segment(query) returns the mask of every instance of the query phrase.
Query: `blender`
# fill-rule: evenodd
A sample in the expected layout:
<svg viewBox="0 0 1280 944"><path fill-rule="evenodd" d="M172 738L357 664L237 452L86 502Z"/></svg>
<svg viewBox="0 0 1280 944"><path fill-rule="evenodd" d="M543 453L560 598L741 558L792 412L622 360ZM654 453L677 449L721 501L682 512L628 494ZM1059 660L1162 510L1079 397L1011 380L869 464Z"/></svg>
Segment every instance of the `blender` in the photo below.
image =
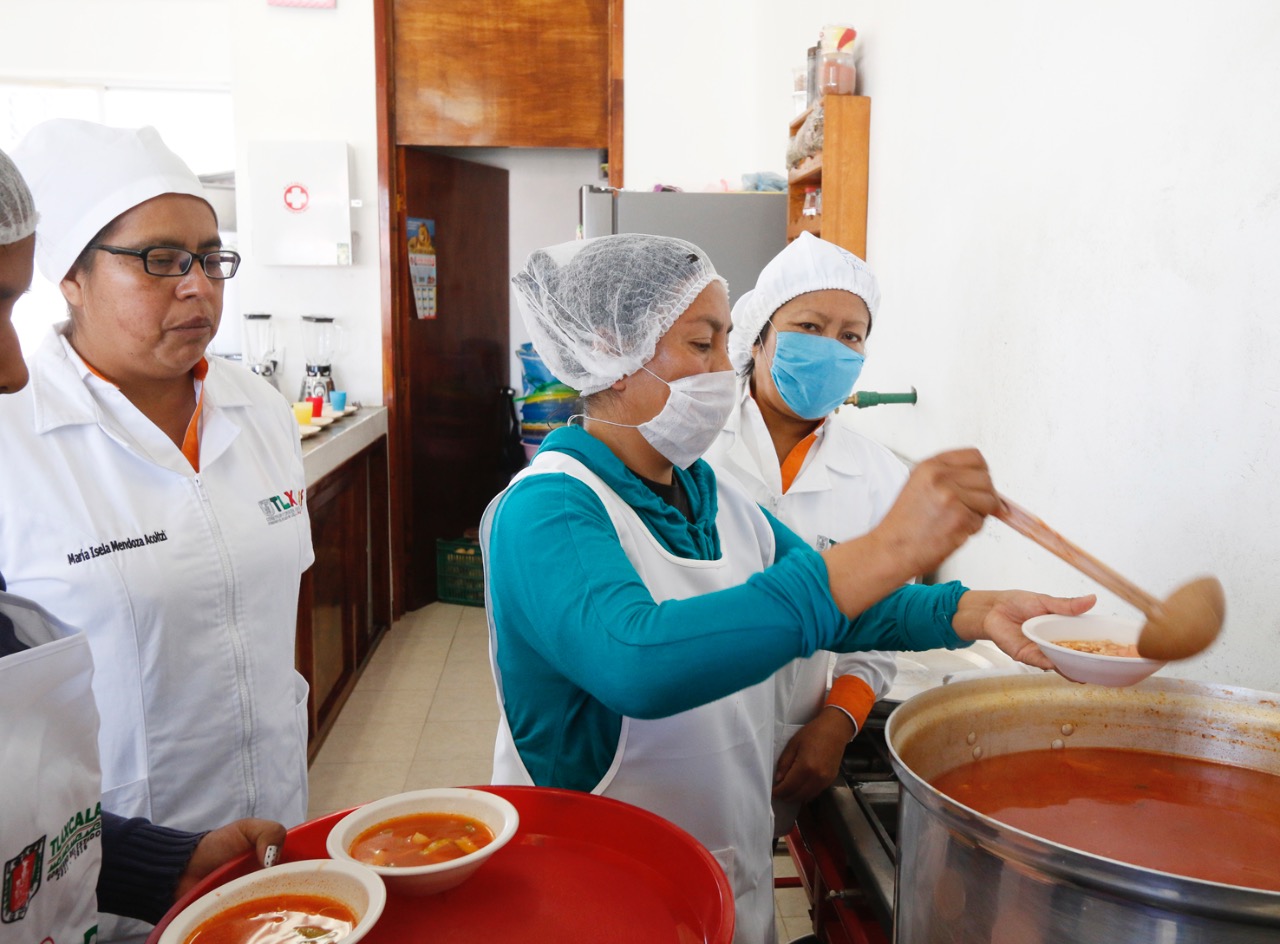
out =
<svg viewBox="0 0 1280 944"><path fill-rule="evenodd" d="M333 316L321 315L303 315L302 319L304 326L304 352L306 364L300 399L319 396L328 401L330 392L336 388L332 376L332 360L336 348L339 329Z"/></svg>
<svg viewBox="0 0 1280 944"><path fill-rule="evenodd" d="M275 348L273 328L270 313L246 313L244 317L243 362L252 372L262 377L278 389L279 385L276 374L279 363L279 354Z"/></svg>

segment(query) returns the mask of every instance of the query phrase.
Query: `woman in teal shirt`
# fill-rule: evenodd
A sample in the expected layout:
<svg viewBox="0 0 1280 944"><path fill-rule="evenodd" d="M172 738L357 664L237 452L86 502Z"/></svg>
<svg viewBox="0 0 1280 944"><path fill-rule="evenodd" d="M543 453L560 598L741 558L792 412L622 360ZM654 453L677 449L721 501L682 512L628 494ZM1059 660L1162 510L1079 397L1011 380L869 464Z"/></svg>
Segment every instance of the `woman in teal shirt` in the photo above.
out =
<svg viewBox="0 0 1280 944"><path fill-rule="evenodd" d="M514 281L535 348L558 379L583 392L587 408L583 424L551 433L534 460L490 506L482 523L491 654L502 709L493 780L591 791L645 807L689 830L719 859L735 892L739 942L770 942L773 937L771 864L772 674L782 665L818 650L955 648L988 637L1018 660L1047 669L1048 661L1019 631L1023 620L1046 612L1081 613L1093 598L1061 599L1023 591L978 592L959 585L908 586L909 578L933 569L977 529L998 502L983 460L974 449L944 453L917 466L894 507L870 535L817 553L698 458L723 426L737 387L726 353L730 316L725 284L697 246L661 236L617 235L535 251Z"/></svg>

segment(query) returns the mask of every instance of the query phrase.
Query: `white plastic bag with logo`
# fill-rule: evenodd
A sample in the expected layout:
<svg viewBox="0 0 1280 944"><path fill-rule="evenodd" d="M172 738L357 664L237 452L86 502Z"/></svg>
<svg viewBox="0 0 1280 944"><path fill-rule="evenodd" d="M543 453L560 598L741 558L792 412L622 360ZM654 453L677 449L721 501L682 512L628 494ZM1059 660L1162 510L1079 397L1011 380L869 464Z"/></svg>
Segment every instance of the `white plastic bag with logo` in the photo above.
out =
<svg viewBox="0 0 1280 944"><path fill-rule="evenodd" d="M0 637L12 632L31 649L0 657L0 931L0 943L51 941L55 944L92 944L97 934L96 884L101 863L100 775L97 742L99 720L91 689L93 664L86 638L33 603L6 593L0 593Z"/></svg>

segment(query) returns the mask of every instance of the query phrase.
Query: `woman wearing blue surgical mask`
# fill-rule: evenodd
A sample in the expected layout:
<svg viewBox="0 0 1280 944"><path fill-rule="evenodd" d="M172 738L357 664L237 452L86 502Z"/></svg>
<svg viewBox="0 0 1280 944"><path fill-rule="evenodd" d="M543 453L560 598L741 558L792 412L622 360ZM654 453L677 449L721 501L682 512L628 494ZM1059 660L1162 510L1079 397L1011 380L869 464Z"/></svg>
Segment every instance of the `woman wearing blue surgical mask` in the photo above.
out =
<svg viewBox="0 0 1280 944"><path fill-rule="evenodd" d="M647 808L689 831L719 859L734 890L737 944L770 944L774 939L770 796L774 755L775 673L794 659L822 650L957 647L977 638L992 638L1014 657L1047 668L1045 657L1021 636L1020 622L1038 612L1083 612L1092 598L1064 600L1021 591L978 592L959 585L903 586L914 574L931 569L963 542L997 505L984 462L975 450L954 451L921 463L875 534L817 553L700 458L733 411L738 385L727 354L730 314L725 284L698 247L666 236L616 235L537 250L513 280L533 345L558 379L583 392L586 412L580 423L551 433L531 463L486 510L481 526L491 658L501 710L493 782L587 790Z"/></svg>
<svg viewBox="0 0 1280 944"><path fill-rule="evenodd" d="M765 266L754 288L743 294L733 309L729 353L741 380L734 411L706 457L717 473L734 476L757 502L818 551L868 534L885 517L908 479L908 469L890 451L830 416L851 394L865 360L866 342L880 301L876 277L859 257L805 232ZM824 651L786 666L775 679L777 706L773 787L776 836L791 829L799 807L835 780L846 744L858 733L875 701L887 693L896 675L895 656L887 651L862 651L833 657Z"/></svg>

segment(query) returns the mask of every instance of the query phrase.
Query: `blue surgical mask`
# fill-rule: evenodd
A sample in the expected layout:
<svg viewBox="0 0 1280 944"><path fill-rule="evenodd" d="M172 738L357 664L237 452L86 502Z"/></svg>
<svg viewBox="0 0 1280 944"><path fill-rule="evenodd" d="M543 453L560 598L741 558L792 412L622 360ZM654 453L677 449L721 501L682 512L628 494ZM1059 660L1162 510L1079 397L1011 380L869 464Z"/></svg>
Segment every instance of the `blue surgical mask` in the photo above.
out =
<svg viewBox="0 0 1280 944"><path fill-rule="evenodd" d="M781 331L775 334L776 339L770 371L774 384L786 405L799 416L811 420L823 419L848 398L859 376L865 357L838 340L802 332Z"/></svg>

